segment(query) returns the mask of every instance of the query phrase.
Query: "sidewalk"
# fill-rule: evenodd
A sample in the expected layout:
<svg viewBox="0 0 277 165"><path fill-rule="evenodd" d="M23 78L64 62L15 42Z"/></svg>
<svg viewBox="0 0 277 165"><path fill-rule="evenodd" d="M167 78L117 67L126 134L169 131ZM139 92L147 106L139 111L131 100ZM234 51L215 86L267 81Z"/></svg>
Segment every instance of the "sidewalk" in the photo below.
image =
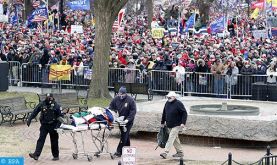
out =
<svg viewBox="0 0 277 165"><path fill-rule="evenodd" d="M207 147L187 145L183 145L183 149L185 154L184 158L185 164L192 165L198 164L209 165L219 165L227 159L229 151L233 154L233 159L241 163L247 163L254 162L258 160L265 155L266 149L229 148L211 147ZM73 147L72 138L69 134L62 134L59 139L60 145L60 161L56 162L51 161L52 157L50 149L50 140L48 135L44 149L39 161L35 161L28 157L28 153L24 153L25 160L25 164L29 165L33 164L38 165L55 164L59 165L60 164L74 165L76 164L81 165L85 165L93 163L98 165L116 165L119 159L111 160L109 155L105 155L98 158L94 157L92 162L88 162L86 157L81 156L76 160L73 159L72 156ZM178 160L174 160L171 156L176 151L171 150L169 157L168 156L169 160L164 160L158 155L163 151L160 149L154 150L157 144L155 139L141 136L142 137L132 137L131 141L131 145L137 148L137 162L142 165L147 164L158 164L156 165L165 164L171 165L178 164ZM10 127L10 128L18 131L20 135L18 136L32 143L32 148L31 152L35 149L35 145L39 135L39 122L35 122L29 127L25 126L27 125L18 124L14 127ZM109 140L110 147L110 151L114 152L116 148L119 141L119 137L113 136ZM85 136L85 146L89 151L93 151L93 145L90 138L91 137L88 133ZM272 154L277 154L277 148L271 149ZM80 137L77 137L78 144L81 142Z"/></svg>

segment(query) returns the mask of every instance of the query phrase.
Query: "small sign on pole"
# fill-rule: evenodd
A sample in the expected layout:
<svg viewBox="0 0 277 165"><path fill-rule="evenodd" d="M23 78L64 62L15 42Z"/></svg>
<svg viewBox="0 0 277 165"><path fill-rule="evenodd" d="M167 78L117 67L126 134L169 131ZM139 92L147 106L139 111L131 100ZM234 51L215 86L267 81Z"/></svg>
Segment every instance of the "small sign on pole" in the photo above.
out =
<svg viewBox="0 0 277 165"><path fill-rule="evenodd" d="M71 25L71 34L76 33L74 32L79 33L83 33L83 26L81 25Z"/></svg>
<svg viewBox="0 0 277 165"><path fill-rule="evenodd" d="M129 147L125 146L124 148L123 146L122 153L122 165L135 165L136 163L136 147Z"/></svg>

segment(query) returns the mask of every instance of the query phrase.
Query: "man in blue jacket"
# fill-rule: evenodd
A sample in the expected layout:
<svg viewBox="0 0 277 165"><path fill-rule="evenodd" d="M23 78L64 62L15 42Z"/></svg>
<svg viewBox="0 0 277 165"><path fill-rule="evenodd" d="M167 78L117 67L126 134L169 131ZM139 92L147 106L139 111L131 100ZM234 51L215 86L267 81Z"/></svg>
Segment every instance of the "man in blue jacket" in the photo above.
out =
<svg viewBox="0 0 277 165"><path fill-rule="evenodd" d="M130 138L129 136L131 128L133 125L134 120L136 113L136 104L133 98L132 97L127 95L127 91L125 87L122 87L119 89L118 96L115 97L110 104L109 109L113 110L118 113L119 117L123 116L124 118L123 120L126 125L125 127L120 126L121 137L120 140L116 153L113 155L116 157L121 157L122 153L122 148L125 146L130 146Z"/></svg>
<svg viewBox="0 0 277 165"><path fill-rule="evenodd" d="M167 158L167 155L173 145L176 150L178 152L172 156L175 157L183 157L183 153L182 149L178 135L179 133L184 127L186 123L187 117L187 113L185 108L182 102L176 99L177 95L176 93L171 91L172 92L169 92L167 96L168 100L165 105L164 108L162 116L161 125L163 127L166 125L168 129L169 133L169 135L168 140L166 144L164 153L161 153L160 156L165 159Z"/></svg>

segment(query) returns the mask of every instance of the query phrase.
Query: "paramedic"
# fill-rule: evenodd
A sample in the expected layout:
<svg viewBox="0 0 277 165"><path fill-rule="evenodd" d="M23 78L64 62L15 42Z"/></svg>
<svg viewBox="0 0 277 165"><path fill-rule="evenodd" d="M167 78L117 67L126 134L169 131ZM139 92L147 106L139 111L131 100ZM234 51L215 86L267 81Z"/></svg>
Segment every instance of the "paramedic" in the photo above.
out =
<svg viewBox="0 0 277 165"><path fill-rule="evenodd" d="M119 144L117 148L117 150L114 155L114 157L121 157L122 153L122 148L125 146L130 146L130 139L129 135L131 128L133 125L134 120L136 113L136 104L133 98L132 97L127 95L127 90L125 87L121 87L119 90L118 94L111 102L109 107L112 111L113 110L118 113L119 117L122 116L124 116L123 122L126 124L126 127L124 127L120 126L119 129L120 127L121 136Z"/></svg>
<svg viewBox="0 0 277 165"><path fill-rule="evenodd" d="M35 160L39 160L38 159L41 153L48 133L49 133L50 137L51 145L51 149L53 157L53 161L59 160L59 152L58 141L59 137L58 134L55 129L57 128L60 123L57 118L62 117L62 115L61 108L59 104L57 104L52 94L47 94L45 100L39 103L34 110L28 119L27 124L28 128L30 126L31 122L31 120L35 118L38 114L40 111L40 124L41 122L39 139L37 141L36 149L34 153L30 153L29 156Z"/></svg>

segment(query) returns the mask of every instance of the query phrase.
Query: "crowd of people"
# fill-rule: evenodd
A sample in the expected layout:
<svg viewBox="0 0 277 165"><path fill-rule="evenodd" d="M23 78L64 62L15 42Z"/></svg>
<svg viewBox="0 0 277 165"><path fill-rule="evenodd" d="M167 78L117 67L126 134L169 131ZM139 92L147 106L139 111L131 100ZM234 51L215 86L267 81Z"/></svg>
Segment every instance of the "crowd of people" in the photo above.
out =
<svg viewBox="0 0 277 165"><path fill-rule="evenodd" d="M227 36L220 37L210 34L202 34L194 35L182 33L170 32L167 25L177 20L175 11L179 9L175 7L172 11L167 13L161 8L155 11L153 22L161 27L165 28L164 36L157 38L153 38L150 28L148 29L147 15L143 12L139 15L135 15L131 13L127 13L118 29L113 30L111 43L110 64L110 68L116 68L139 69L141 72L146 73L152 70L191 72L211 73L219 75L230 74L230 68L233 64L238 70L238 74L253 75L270 75L268 82L276 83L276 77L277 73L276 69L277 61L276 37L266 38L254 38L252 31L261 23L252 19L230 19L228 22L228 28L231 33ZM91 68L93 64L95 31L88 13L80 11L66 11L61 22L61 30L56 29L58 20L49 25L54 28L46 32L47 28L45 26L42 34L36 30L28 28L22 24L3 24L0 30L1 49L0 56L2 61L17 61L21 63L37 64L44 69L49 64L57 63L63 65L68 64L74 67L81 68L84 66ZM70 32L70 25L75 24L83 25L85 33L79 34ZM184 80L184 79L176 74L177 84Z"/></svg>

